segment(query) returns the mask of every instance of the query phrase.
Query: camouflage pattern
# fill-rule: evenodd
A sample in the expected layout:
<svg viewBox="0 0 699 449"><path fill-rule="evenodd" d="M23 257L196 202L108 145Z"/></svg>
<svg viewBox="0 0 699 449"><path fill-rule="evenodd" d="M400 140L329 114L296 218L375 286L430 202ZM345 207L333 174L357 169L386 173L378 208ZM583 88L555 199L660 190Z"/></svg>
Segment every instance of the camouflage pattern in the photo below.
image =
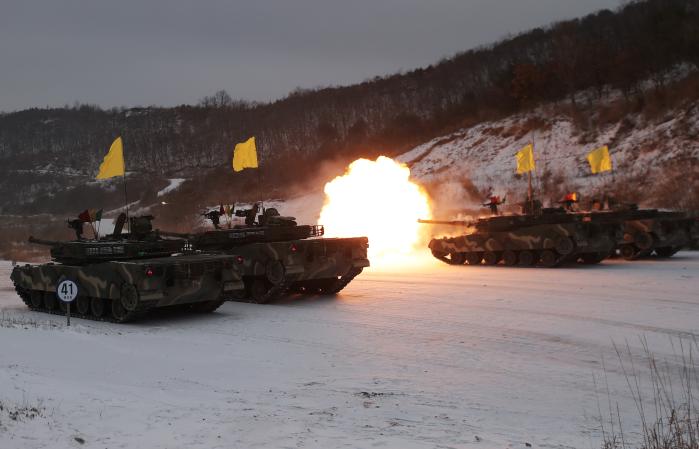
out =
<svg viewBox="0 0 699 449"><path fill-rule="evenodd" d="M165 239L151 226L154 216L130 217L130 234L121 233L126 219L125 213L118 217L114 233L97 239L83 239L79 220L68 221L70 227L78 230L75 241L60 242L43 240L30 237L30 242L50 246L53 263L18 266L13 269L11 278L19 295L29 308L45 312L58 312L66 305L56 299L56 287L65 279L76 282L79 291L72 311L85 318L125 322L140 316L152 309L177 306L203 312L214 311L226 299L231 299L244 289L240 267L235 256L229 255L188 254L193 252L186 239Z"/></svg>
<svg viewBox="0 0 699 449"><path fill-rule="evenodd" d="M56 299L56 287L63 279L70 279L78 285L79 292L71 311L82 317L94 319L110 319L117 322L129 321L152 309L173 306L187 306L196 311L212 311L225 300L234 296L244 288L239 268L234 256L216 255L186 255L127 261L114 261L80 265L48 264L15 266L11 274L11 278L19 295L31 310L58 312L63 304Z"/></svg>
<svg viewBox="0 0 699 449"><path fill-rule="evenodd" d="M296 240L285 242L275 242L247 244L234 249L241 261L242 273L246 286L246 299L255 302L267 302L286 293L317 293L334 294L341 290L366 267L370 265L367 255L368 241L367 237Z"/></svg>
<svg viewBox="0 0 699 449"><path fill-rule="evenodd" d="M655 209L630 209L626 210L618 210L594 212L588 214L593 220L619 223L623 225L623 239L618 242L617 249L626 260L634 260L641 257L653 255L660 257L670 257L683 248L694 246L699 240L699 223L695 217L683 212L660 211Z"/></svg>
<svg viewBox="0 0 699 449"><path fill-rule="evenodd" d="M187 235L169 234L187 238L194 249L236 255L239 263L245 285L245 292L238 298L262 304L289 293L314 293L334 294L341 290L366 267L370 265L367 255L368 241L367 237L321 239L325 229L319 225L298 225L293 217L281 217L275 209L266 209L255 221L250 218L257 209L235 212L248 218L248 224L230 229L220 229Z"/></svg>
<svg viewBox="0 0 699 449"><path fill-rule="evenodd" d="M500 263L511 265L555 267L567 262L598 263L612 252L618 240L622 238L621 225L612 223L593 223L590 219L580 215L568 214L554 208L539 215L523 215L501 216L480 219L475 222L443 222L431 220L421 220L425 223L460 225L468 225L467 233L458 236L432 239L429 244L432 254L438 259L450 264L493 265Z"/></svg>

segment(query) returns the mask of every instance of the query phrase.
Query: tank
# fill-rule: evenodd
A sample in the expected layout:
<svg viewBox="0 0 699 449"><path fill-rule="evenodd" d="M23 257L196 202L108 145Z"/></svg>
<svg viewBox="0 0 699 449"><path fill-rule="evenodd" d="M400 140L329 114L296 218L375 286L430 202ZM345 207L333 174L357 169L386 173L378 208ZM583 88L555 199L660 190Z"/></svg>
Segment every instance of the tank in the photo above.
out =
<svg viewBox="0 0 699 449"><path fill-rule="evenodd" d="M458 265L466 263L470 265L496 265L500 263L508 265L556 267L566 263L579 262L589 264L598 263L610 255L623 236L621 224L604 221L594 221L588 216L581 214L568 214L561 208L545 208L537 207L534 212L517 215L494 216L471 221L419 220L423 223L457 226L464 228L458 235L432 239L428 245L434 257L449 264Z"/></svg>
<svg viewBox="0 0 699 449"><path fill-rule="evenodd" d="M594 211L586 214L596 222L603 222L620 223L623 227L623 237L618 243L616 249L625 259L632 260L653 255L663 258L671 257L678 251L683 248L696 246L699 241L699 222L696 218L685 212L675 211L663 211L655 209L639 209L634 205L626 205L607 211Z"/></svg>
<svg viewBox="0 0 699 449"><path fill-rule="evenodd" d="M235 211L236 215L245 218L245 224L222 229L217 220L212 220L216 229L200 233L168 235L184 238L197 250L236 255L245 287L238 299L256 303L265 303L288 294L337 294L370 264L367 255L368 241L367 237L341 238L323 238L325 227L318 225L299 225L294 217L281 216L275 208L266 208L258 215L260 208L256 204L253 208ZM206 213L207 218L211 218L211 213Z"/></svg>
<svg viewBox="0 0 699 449"><path fill-rule="evenodd" d="M78 287L78 295L71 310L76 316L89 319L125 322L133 320L154 309L169 307L178 307L195 312L212 312L227 299L231 299L244 289L240 268L236 255L210 254L193 254L185 240L163 238L151 226L152 216L131 218L131 232L127 234L121 232L126 217L121 215L113 234L99 239L84 239L79 231L77 240L62 242L30 238L31 242L50 246L53 262L35 265L18 265L12 270L11 279L19 296L31 310L50 313L65 313L65 304L56 298L56 288L65 278L74 281Z"/></svg>

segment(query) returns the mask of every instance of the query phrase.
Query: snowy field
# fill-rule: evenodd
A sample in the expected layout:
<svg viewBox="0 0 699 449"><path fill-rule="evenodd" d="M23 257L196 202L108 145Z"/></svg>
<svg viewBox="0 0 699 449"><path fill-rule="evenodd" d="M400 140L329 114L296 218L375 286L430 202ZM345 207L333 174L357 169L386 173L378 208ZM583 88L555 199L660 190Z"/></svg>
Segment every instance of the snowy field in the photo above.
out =
<svg viewBox="0 0 699 449"><path fill-rule="evenodd" d="M556 447L599 448L598 402L607 407L606 382L630 429L634 427L633 406L613 346L615 342L641 354L640 337L645 337L654 353L672 359L672 342L699 332L699 253L683 252L669 261L608 261L599 266L550 270L497 267L455 267L429 261L421 268L365 272L337 297L317 297L266 305L228 303L209 316L165 316L125 325L74 320L71 328L64 328L64 319L27 311L11 287L8 262L0 263L0 448L341 448L495 448ZM37 407L38 416L15 412L24 407Z"/></svg>

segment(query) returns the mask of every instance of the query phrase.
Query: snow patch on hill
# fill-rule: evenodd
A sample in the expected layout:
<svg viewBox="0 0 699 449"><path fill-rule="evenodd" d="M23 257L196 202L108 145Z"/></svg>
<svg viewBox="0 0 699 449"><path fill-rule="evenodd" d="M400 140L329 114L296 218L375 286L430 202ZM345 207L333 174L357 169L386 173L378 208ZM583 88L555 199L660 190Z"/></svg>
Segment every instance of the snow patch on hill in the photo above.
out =
<svg viewBox="0 0 699 449"><path fill-rule="evenodd" d="M456 189L467 178L482 196L491 188L496 194L520 197L526 194L527 177L516 175L515 153L530 142L534 144L537 168L534 183L537 190L542 190L543 180L548 177L561 189L590 193L621 179L635 179L639 181L638 189L651 188L657 181L671 174L666 170L673 164L682 166L678 176L686 176L689 181L698 180L699 153L699 107L681 111L671 111L649 123L639 115L628 115L621 120L589 133L581 132L570 117L559 115L552 116L544 107L530 112L511 116L505 119L484 123L433 139L401 155L398 159L411 167L412 177L423 183L439 184L442 190ZM588 152L603 145L609 146L614 168L614 172L591 176L585 157ZM562 192L544 192L541 197L554 196Z"/></svg>
<svg viewBox="0 0 699 449"><path fill-rule="evenodd" d="M169 182L168 186L167 186L163 189L157 192L157 197L160 197L165 195L175 190L181 186L186 180L185 178L174 178L168 180Z"/></svg>

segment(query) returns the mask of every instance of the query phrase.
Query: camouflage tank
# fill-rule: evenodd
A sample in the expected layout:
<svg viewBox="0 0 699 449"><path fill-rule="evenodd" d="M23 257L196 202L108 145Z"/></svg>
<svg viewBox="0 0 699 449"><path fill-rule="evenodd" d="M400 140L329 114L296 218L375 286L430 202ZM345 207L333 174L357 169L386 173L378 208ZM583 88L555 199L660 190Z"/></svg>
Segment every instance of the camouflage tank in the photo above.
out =
<svg viewBox="0 0 699 449"><path fill-rule="evenodd" d="M590 264L598 263L609 256L622 236L621 225L605 222L593 222L590 218L583 215L568 214L562 208L542 208L538 206L534 213L496 216L470 221L453 221L419 220L424 223L467 227L466 231L461 235L453 237L434 238L428 243L434 257L449 264L458 265L466 263L470 265L496 265L501 262L505 265L556 267L564 263L579 262Z"/></svg>
<svg viewBox="0 0 699 449"><path fill-rule="evenodd" d="M699 220L684 212L672 211L663 211L655 209L639 209L634 205L627 205L607 211L595 211L587 213L595 222L619 223L623 225L623 239L619 241L616 249L626 260L633 260L643 257L653 255L664 258L670 257L683 248L694 246L699 242Z"/></svg>
<svg viewBox="0 0 699 449"><path fill-rule="evenodd" d="M186 241L179 239L163 239L151 226L152 216L131 218L131 231L128 235L121 232L126 218L122 215L118 220L113 234L100 239L81 239L65 242L49 241L31 238L31 242L51 246L52 263L16 266L11 273L11 278L20 297L30 309L50 313L65 313L65 304L56 298L56 289L62 280L71 280L78 285L78 294L71 312L81 318L126 322L141 316L151 309L178 306L197 312L211 312L220 306L225 299L231 298L244 288L236 256L230 255L187 254ZM74 220L70 227L77 227Z"/></svg>
<svg viewBox="0 0 699 449"><path fill-rule="evenodd" d="M249 209L235 211L236 216L245 218L245 224L233 226L229 229L221 229L216 211L203 214L214 222L215 230L191 234L167 234L187 239L196 250L236 255L246 289L239 299L257 303L265 303L287 294L334 294L339 292L367 267L371 264L367 257L368 239L364 237L344 238L322 238L325 229L319 225L298 225L294 217L283 217L275 208L268 208L258 215L259 205Z"/></svg>

